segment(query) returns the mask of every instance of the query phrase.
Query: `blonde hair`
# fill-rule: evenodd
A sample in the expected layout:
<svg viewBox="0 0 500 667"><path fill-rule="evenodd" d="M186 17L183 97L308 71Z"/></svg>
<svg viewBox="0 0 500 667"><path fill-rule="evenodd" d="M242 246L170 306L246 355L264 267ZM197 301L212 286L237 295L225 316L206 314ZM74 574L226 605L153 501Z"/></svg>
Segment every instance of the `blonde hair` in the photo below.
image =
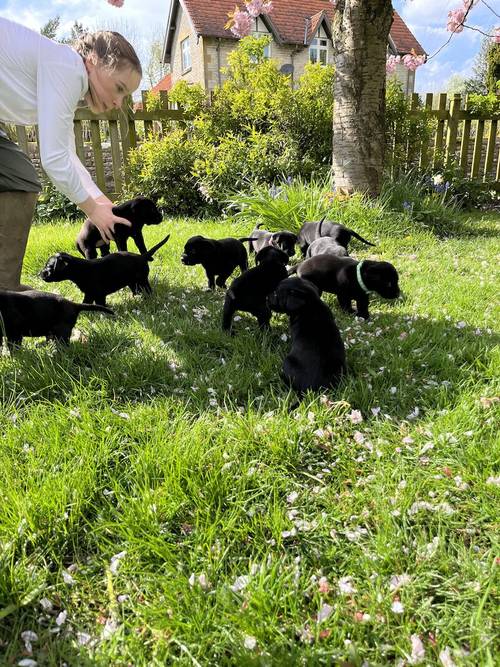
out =
<svg viewBox="0 0 500 667"><path fill-rule="evenodd" d="M138 57L132 45L119 33L111 31L100 31L93 33L86 33L76 39L71 46L80 54L83 59L90 57L95 56L104 67L112 71L129 67L137 72L142 78L142 67Z"/></svg>

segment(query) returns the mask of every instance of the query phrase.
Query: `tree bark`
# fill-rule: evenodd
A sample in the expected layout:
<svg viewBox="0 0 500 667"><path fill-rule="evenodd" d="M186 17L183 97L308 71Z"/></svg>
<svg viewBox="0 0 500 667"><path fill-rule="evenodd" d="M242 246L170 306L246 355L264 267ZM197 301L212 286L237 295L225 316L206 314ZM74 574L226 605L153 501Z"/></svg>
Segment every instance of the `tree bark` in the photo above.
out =
<svg viewBox="0 0 500 667"><path fill-rule="evenodd" d="M380 191L383 173L385 146L385 126L386 57L389 32L393 17L392 0L337 0L333 23L333 39L335 62L332 178L335 187L348 192L366 192L375 197Z"/></svg>

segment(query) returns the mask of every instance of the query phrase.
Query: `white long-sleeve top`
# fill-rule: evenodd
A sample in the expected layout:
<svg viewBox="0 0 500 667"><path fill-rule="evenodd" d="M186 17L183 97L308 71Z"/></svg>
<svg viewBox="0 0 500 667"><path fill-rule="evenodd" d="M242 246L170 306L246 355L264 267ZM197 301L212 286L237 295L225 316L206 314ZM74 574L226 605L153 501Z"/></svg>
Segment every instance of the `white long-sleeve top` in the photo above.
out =
<svg viewBox="0 0 500 667"><path fill-rule="evenodd" d="M19 24L0 17L0 121L24 125L38 124L40 157L43 168L58 190L75 203L80 204L89 197L95 198L103 195L76 154L73 124L74 116L78 103L88 91L88 77L82 57L68 45L57 43Z"/></svg>

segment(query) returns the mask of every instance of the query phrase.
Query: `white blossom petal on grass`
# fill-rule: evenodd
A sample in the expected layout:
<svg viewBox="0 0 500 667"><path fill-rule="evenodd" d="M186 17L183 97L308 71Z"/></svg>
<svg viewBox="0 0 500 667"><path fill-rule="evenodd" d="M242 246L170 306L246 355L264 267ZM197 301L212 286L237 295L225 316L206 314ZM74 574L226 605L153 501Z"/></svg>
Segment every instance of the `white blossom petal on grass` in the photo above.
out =
<svg viewBox="0 0 500 667"><path fill-rule="evenodd" d="M446 515L451 515L455 513L455 510L447 502L438 503L434 505L426 501L415 501L409 510L409 514L413 515L417 513L422 510L427 510L433 512L440 512Z"/></svg>
<svg viewBox="0 0 500 667"><path fill-rule="evenodd" d="M29 630L21 632L21 637L24 643L26 651L31 654L32 652L32 643L38 641L38 636L34 631Z"/></svg>
<svg viewBox="0 0 500 667"><path fill-rule="evenodd" d="M120 565L120 561L126 556L127 552L126 551L122 551L112 556L110 563L110 571L112 574L116 574Z"/></svg>
<svg viewBox="0 0 500 667"><path fill-rule="evenodd" d="M292 504L296 501L299 495L298 492L294 491L295 492L292 492L286 497L287 503Z"/></svg>
<svg viewBox="0 0 500 667"><path fill-rule="evenodd" d="M128 420L130 419L130 415L127 413L118 411L111 407L111 412L117 416L123 419Z"/></svg>
<svg viewBox="0 0 500 667"><path fill-rule="evenodd" d="M38 663L34 660L30 658L23 658L17 663L18 667L37 667Z"/></svg>
<svg viewBox="0 0 500 667"><path fill-rule="evenodd" d="M424 660L425 656L425 649L423 644L419 636L415 634L410 636L411 646L411 654L408 658L408 663L412 665L420 664Z"/></svg>
<svg viewBox="0 0 500 667"><path fill-rule="evenodd" d="M64 610L60 612L56 618L56 622L55 620L57 626L62 626L65 622L67 618L67 612L68 611Z"/></svg>
<svg viewBox="0 0 500 667"><path fill-rule="evenodd" d="M319 611L317 617L317 623L320 623L325 620L330 616L334 609L332 605L324 604Z"/></svg>
<svg viewBox="0 0 500 667"><path fill-rule="evenodd" d="M412 581L412 577L404 572L403 574L399 575L393 575L390 580L389 590L393 592L397 590L402 587L408 584Z"/></svg>
<svg viewBox="0 0 500 667"><path fill-rule="evenodd" d="M101 636L103 640L107 640L117 632L119 625L116 620L112 618L108 618L105 625Z"/></svg>
<svg viewBox="0 0 500 667"><path fill-rule="evenodd" d="M51 611L53 607L53 603L50 600L46 598L42 598L40 601L40 605L43 609L45 611Z"/></svg>
<svg viewBox="0 0 500 667"><path fill-rule="evenodd" d="M91 635L87 633L83 632L77 632L76 635L78 644L85 646L89 643L91 639Z"/></svg>
<svg viewBox="0 0 500 667"><path fill-rule="evenodd" d="M257 642L256 638L252 636L246 635L244 641L244 647L249 650L253 650L257 647Z"/></svg>
<svg viewBox="0 0 500 667"><path fill-rule="evenodd" d="M500 486L500 476L491 476L487 478L486 483L486 484L494 486Z"/></svg>
<svg viewBox="0 0 500 667"><path fill-rule="evenodd" d="M399 614L405 613L404 612L404 607L402 603L398 600L394 600L391 605L391 609L394 613Z"/></svg>
<svg viewBox="0 0 500 667"><path fill-rule="evenodd" d="M237 577L235 581L230 587L233 592L238 592L245 589L248 584L251 578L247 575L242 575L238 577Z"/></svg>
<svg viewBox="0 0 500 667"><path fill-rule="evenodd" d="M456 665L451 656L450 649L449 647L445 647L445 649L440 652L439 655L439 659L443 667L456 667Z"/></svg>
<svg viewBox="0 0 500 667"><path fill-rule="evenodd" d="M358 424L362 422L363 418L361 412L358 410L352 410L347 416L348 419L354 424Z"/></svg>
<svg viewBox="0 0 500 667"><path fill-rule="evenodd" d="M75 580L68 571L64 570L62 573L63 581L68 585L73 585L77 582Z"/></svg>
<svg viewBox="0 0 500 667"><path fill-rule="evenodd" d="M348 576L340 579L338 583L338 587L341 594L345 595L349 595L355 593L356 589L352 582L352 577Z"/></svg>

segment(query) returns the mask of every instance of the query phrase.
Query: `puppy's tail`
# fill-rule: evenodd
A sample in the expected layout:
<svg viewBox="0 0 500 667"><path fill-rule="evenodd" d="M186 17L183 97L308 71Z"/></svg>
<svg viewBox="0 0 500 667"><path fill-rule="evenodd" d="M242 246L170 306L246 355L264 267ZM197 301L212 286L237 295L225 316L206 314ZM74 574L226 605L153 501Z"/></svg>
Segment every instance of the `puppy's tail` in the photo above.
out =
<svg viewBox="0 0 500 667"><path fill-rule="evenodd" d="M352 230L348 229L349 233L356 238L366 244L371 246L375 246L377 244L374 244L368 241L362 237L356 232Z"/></svg>
<svg viewBox="0 0 500 667"><path fill-rule="evenodd" d="M83 303L79 304L74 303L78 308L79 312L86 311L91 311L102 312L114 316L115 312L111 309L105 306L94 304L87 304Z"/></svg>
<svg viewBox="0 0 500 667"><path fill-rule="evenodd" d="M326 218L326 214L320 221L318 226L316 238L321 238L322 234L322 229L323 223Z"/></svg>
<svg viewBox="0 0 500 667"><path fill-rule="evenodd" d="M154 246L143 255L144 258L148 261L152 261L153 259L153 255L169 240L170 236L170 234L168 234L164 239Z"/></svg>

